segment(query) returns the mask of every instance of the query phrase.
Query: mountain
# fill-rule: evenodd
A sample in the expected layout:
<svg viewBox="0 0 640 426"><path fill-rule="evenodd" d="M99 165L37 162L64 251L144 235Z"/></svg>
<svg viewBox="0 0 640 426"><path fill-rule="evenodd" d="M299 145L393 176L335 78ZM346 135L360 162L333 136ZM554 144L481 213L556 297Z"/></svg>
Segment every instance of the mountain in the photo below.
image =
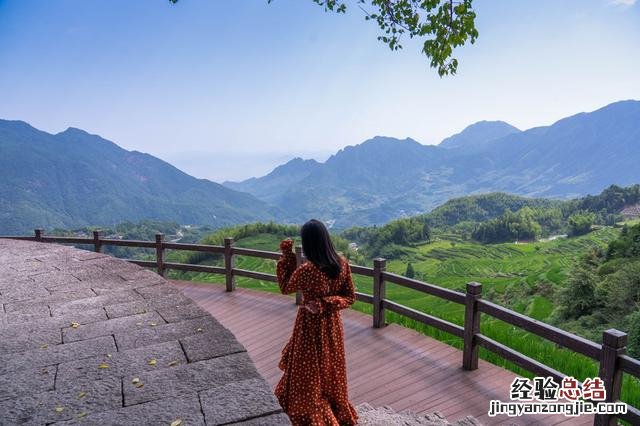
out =
<svg viewBox="0 0 640 426"><path fill-rule="evenodd" d="M303 173L275 180L266 176L232 184L232 188L250 192L258 198L287 208L288 219L300 222L312 217L335 221L336 228L357 225L383 224L395 218L427 212L453 197L501 191L529 197L572 198L601 191L612 184L626 186L640 181L640 108L640 101L629 100L614 103L592 112L567 117L551 125L522 131L504 122L478 122L435 146L421 144L411 138L401 139L377 136L358 145L345 147L323 163L316 163Z"/></svg>
<svg viewBox="0 0 640 426"><path fill-rule="evenodd" d="M241 182L234 182L228 181L222 182L226 187L240 191L247 192L254 195L263 197L263 200L272 202L277 201L278 197L282 195L282 190L298 183L320 167L320 163L313 159L305 160L299 157L296 157L288 162L277 167L267 175L261 178L251 178Z"/></svg>
<svg viewBox="0 0 640 426"><path fill-rule="evenodd" d="M124 150L112 142L78 129L71 128L54 135L35 129L25 122L0 120L0 169L2 173L0 183L0 234L31 232L34 227L61 227L70 228L91 225L106 225L127 220L135 221L141 219L169 220L187 224L205 224L220 226L250 221L276 219L282 216L279 210L248 194L239 192L210 181L192 177L156 157L135 151Z"/></svg>
<svg viewBox="0 0 640 426"><path fill-rule="evenodd" d="M467 127L461 132L444 139L438 146L443 148L452 149L483 150L492 141L512 134L521 132L519 129L503 121L480 121Z"/></svg>

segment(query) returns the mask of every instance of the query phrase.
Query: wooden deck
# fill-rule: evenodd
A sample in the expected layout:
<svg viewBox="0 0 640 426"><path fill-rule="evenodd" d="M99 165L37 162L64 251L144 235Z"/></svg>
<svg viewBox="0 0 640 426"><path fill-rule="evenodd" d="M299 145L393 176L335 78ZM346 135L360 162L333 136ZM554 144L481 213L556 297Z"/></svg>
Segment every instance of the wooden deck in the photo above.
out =
<svg viewBox="0 0 640 426"><path fill-rule="evenodd" d="M452 421L471 414L486 425L585 425L594 424L592 415L573 418L556 415L540 415L512 418L505 416L489 417L487 413L491 400L509 401L510 384L517 375L480 359L477 371L462 370L462 352L450 346L410 329L393 324L380 329L373 329L371 316L349 309L342 313L345 332L349 395L355 405L366 401L375 407L387 405L397 410L409 409L417 414L438 411ZM274 388L282 373L277 367L281 351L290 336L297 309L292 297L246 289L226 292L223 285L173 281L185 294L194 300L234 333L240 342L246 347L258 370Z"/></svg>

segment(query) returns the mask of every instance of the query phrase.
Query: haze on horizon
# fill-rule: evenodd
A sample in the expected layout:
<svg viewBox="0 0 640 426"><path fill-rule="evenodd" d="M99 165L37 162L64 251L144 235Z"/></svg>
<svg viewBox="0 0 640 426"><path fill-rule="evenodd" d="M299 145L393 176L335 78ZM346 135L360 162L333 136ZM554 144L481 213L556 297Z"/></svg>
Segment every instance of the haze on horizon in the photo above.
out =
<svg viewBox="0 0 640 426"><path fill-rule="evenodd" d="M504 120L521 129L550 124L568 115L593 110L621 99L640 99L640 54L640 4L634 0L512 1L503 3L476 0L478 42L458 50L459 75L440 79L429 66L417 43L406 39L404 51L392 52L376 39L378 27L366 21L354 1L346 15L327 14L310 0L245 1L181 2L173 6L167 1L107 2L0 0L0 118L23 120L52 134L73 126L101 135L125 148L151 153L198 177L221 181L261 175L294 156L322 160L345 145L355 145L375 135L413 138L422 143L435 143L479 120Z"/></svg>

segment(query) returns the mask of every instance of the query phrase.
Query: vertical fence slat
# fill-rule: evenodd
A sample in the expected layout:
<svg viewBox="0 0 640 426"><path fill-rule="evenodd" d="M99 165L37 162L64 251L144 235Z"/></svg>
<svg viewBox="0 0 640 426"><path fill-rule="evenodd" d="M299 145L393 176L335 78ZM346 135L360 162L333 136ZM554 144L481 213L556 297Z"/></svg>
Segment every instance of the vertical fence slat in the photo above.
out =
<svg viewBox="0 0 640 426"><path fill-rule="evenodd" d="M373 262L373 328L382 328L385 324L385 310L383 307L382 302L386 296L386 286L382 274L386 269L386 259L380 258L376 258Z"/></svg>
<svg viewBox="0 0 640 426"><path fill-rule="evenodd" d="M232 246L235 240L231 237L226 237L224 240L224 253L225 267L226 289L227 293L235 290L235 277L233 273L233 269L235 265L235 257L232 250Z"/></svg>
<svg viewBox="0 0 640 426"><path fill-rule="evenodd" d="M302 250L302 246L298 245L295 248L296 262L296 266L299 267L303 262ZM302 293L299 289L297 292L296 290L295 300L295 304L298 305L302 304Z"/></svg>
<svg viewBox="0 0 640 426"><path fill-rule="evenodd" d="M482 285L476 282L469 282L466 287L465 309L464 328L463 363L464 370L474 370L478 368L478 346L475 341L475 335L480 332L480 313L478 309L477 302L481 297Z"/></svg>
<svg viewBox="0 0 640 426"><path fill-rule="evenodd" d="M156 254L157 268L157 272L160 276L165 277L166 271L164 265L164 245L163 247L164 234L158 232L155 237L156 239Z"/></svg>
<svg viewBox="0 0 640 426"><path fill-rule="evenodd" d="M614 402L619 400L622 386L622 371L619 367L618 356L625 353L627 342L627 334L621 331L614 329L610 329L603 332L603 339L601 356L600 360L599 377L603 380L606 391L606 402ZM609 415L596 415L594 419L594 425L601 426L609 425L613 426L618 424L615 416Z"/></svg>
<svg viewBox="0 0 640 426"><path fill-rule="evenodd" d="M94 230L93 233L93 237L94 251L98 253L102 253L103 251L102 244L100 240L100 238L102 231L100 230Z"/></svg>

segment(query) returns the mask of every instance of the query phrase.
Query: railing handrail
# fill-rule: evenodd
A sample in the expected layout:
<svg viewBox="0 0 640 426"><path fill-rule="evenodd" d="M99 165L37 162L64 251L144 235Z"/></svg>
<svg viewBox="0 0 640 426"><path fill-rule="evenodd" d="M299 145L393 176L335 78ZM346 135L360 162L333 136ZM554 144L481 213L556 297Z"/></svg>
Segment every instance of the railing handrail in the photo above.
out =
<svg viewBox="0 0 640 426"><path fill-rule="evenodd" d="M386 259L374 259L373 268L357 265L350 265L351 273L373 278L373 295L356 292L356 300L373 305L373 326L377 328L385 325L385 310L389 310L463 339L463 367L469 371L478 368L478 348L482 347L531 372L552 377L557 381L562 381L564 374L480 333L480 314L483 313L600 362L599 376L604 381L607 392L607 402L619 402L623 372L640 379L640 360L625 355L627 333L611 329L604 332L602 345L490 302L481 299L481 283L467 283L466 294L386 271ZM235 268L235 256L246 256L278 260L281 253L233 246L233 238L224 238L224 245L216 245L164 242L164 234L156 234L156 241L110 239L102 238L99 230L93 232L93 238L45 236L41 229L35 229L35 236L0 236L3 239L14 239L53 243L93 245L96 252L103 252L103 246L119 246L156 249L156 261L124 259L140 266L157 268L157 272L164 277L168 269L219 274L226 276L226 291L235 290L235 277L240 276L277 283L277 275ZM464 326L460 326L389 300L385 295L386 282L398 285L465 306ZM205 252L223 254L225 267L165 262L164 254L166 249ZM627 404L628 412L617 417L634 424L640 424L640 410ZM616 415L596 415L594 424L600 425L613 424ZM299 264L303 261L302 249L299 245L295 250ZM300 304L301 298L298 292L295 303Z"/></svg>

